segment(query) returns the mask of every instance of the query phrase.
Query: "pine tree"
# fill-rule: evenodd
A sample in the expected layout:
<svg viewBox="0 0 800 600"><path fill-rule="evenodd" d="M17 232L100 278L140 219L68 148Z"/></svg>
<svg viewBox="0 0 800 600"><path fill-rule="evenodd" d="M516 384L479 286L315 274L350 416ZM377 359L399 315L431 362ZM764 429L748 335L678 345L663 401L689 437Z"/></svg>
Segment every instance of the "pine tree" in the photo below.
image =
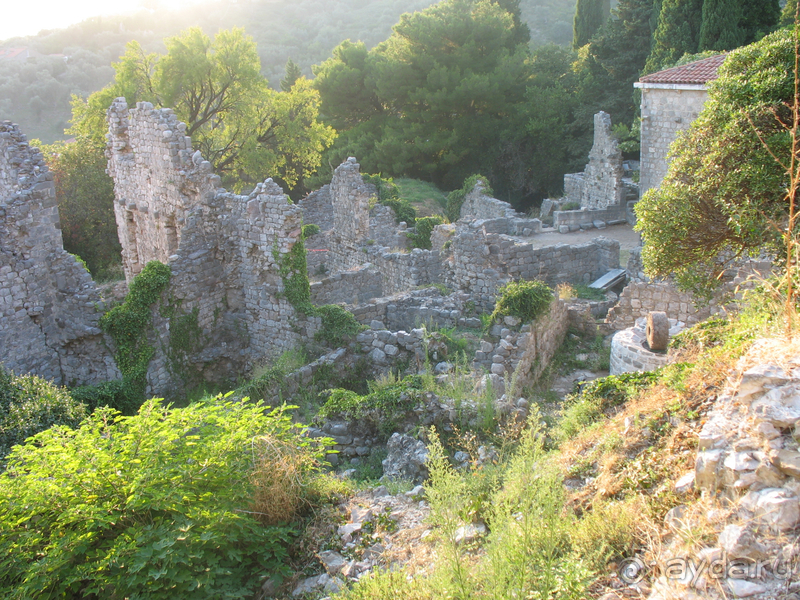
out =
<svg viewBox="0 0 800 600"><path fill-rule="evenodd" d="M693 54L697 52L703 13L703 0L663 0L657 26L653 38L653 45L644 70L649 73L661 69L674 63L686 53Z"/></svg>
<svg viewBox="0 0 800 600"><path fill-rule="evenodd" d="M599 29L603 23L604 15L603 7L604 3L603 0L577 0L576 9L573 22L573 47L578 48L584 46Z"/></svg>
<svg viewBox="0 0 800 600"><path fill-rule="evenodd" d="M302 75L300 67L289 57L285 69L285 76L280 83L281 90L284 92L289 92L294 84Z"/></svg>
<svg viewBox="0 0 800 600"><path fill-rule="evenodd" d="M702 23L698 48L700 51L709 50L721 51L734 49L744 44L745 32L741 25L744 15L741 0L704 0L702 12Z"/></svg>

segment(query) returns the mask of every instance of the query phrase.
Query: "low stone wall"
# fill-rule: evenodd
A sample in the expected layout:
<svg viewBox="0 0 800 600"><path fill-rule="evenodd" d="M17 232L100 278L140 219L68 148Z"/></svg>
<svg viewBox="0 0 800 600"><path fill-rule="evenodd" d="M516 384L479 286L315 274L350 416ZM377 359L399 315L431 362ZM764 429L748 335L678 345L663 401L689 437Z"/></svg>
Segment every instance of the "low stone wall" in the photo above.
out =
<svg viewBox="0 0 800 600"><path fill-rule="evenodd" d="M559 244L553 246L537 247L518 238L497 234L488 233L474 222L468 226L460 224L451 240L450 253L444 260L444 283L452 288L466 291L474 295L476 304L482 311L491 310L494 304L497 287L511 280L541 280L553 286L561 282L586 283L593 281L619 265L619 245L617 241L599 237L590 242L576 245Z"/></svg>
<svg viewBox="0 0 800 600"><path fill-rule="evenodd" d="M350 309L360 323L368 325L377 320L384 326L392 330L402 330L409 331L423 325L427 327L446 328L456 326L480 329L483 325L478 317L472 315L475 307L470 306L471 295L461 292L454 292L443 297L436 288L432 287L387 297L374 299Z"/></svg>
<svg viewBox="0 0 800 600"><path fill-rule="evenodd" d="M615 333L612 339L610 361L610 375L616 375L627 372L639 372L652 371L668 364L668 353L653 352L646 346L646 320L638 319L635 326ZM670 336L675 335L684 329L685 324L670 318Z"/></svg>
<svg viewBox="0 0 800 600"><path fill-rule="evenodd" d="M553 226L561 233L567 233L595 228L602 229L609 225L621 224L626 222L626 205L612 205L608 207L600 209L586 209L566 211L554 211L554 222Z"/></svg>
<svg viewBox="0 0 800 600"><path fill-rule="evenodd" d="M481 342L481 348L476 354L473 363L474 368L487 368L493 375L507 376L516 375L515 383L518 390L536 381L544 370L563 341L569 321L567 306L563 301L555 298L551 304L548 313L539 317L535 322L522 325L516 317L506 317L499 333L499 340L495 345L488 341Z"/></svg>
<svg viewBox="0 0 800 600"><path fill-rule="evenodd" d="M338 273L320 281L311 283L311 301L316 305L344 303L349 305L365 303L371 299L383 296L383 278L380 272L368 263L352 270Z"/></svg>
<svg viewBox="0 0 800 600"><path fill-rule="evenodd" d="M707 306L696 306L694 297L690 293L679 291L673 284L664 282L638 282L634 281L627 285L623 290L620 296L619 303L609 311L607 322L611 328L619 330L626 329L635 325L637 319L645 317L652 311L664 311L669 318L691 325L704 320L712 315L722 312L719 298L713 298Z"/></svg>
<svg viewBox="0 0 800 600"><path fill-rule="evenodd" d="M486 188L483 181L478 180L473 190L466 195L460 211L460 219L466 219L470 220L479 219L488 219L505 218L512 219L519 216L510 204L492 197L485 193Z"/></svg>

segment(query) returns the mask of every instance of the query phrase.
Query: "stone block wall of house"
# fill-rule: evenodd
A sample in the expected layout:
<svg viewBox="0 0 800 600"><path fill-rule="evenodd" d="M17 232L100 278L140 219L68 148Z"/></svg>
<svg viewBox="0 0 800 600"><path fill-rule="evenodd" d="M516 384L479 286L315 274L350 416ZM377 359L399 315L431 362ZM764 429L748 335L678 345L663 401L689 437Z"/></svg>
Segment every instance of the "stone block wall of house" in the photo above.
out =
<svg viewBox="0 0 800 600"><path fill-rule="evenodd" d="M643 195L650 188L659 186L667 171L667 158L669 147L681 131L687 130L700 113L707 99L708 95L704 85L675 84L648 84L642 88L641 113L640 189Z"/></svg>

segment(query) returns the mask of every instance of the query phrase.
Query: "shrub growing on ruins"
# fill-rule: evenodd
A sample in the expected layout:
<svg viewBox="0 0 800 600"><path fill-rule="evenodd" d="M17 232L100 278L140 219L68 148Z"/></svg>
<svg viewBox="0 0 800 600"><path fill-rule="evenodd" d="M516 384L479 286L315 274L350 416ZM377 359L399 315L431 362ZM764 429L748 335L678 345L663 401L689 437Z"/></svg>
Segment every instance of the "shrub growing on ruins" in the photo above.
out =
<svg viewBox="0 0 800 600"><path fill-rule="evenodd" d="M485 195L491 195L494 193L487 178L479 174L475 174L465 179L461 188L450 192L447 197L447 204L445 213L449 221L455 223L460 217L460 211L467 194L473 190L478 181L482 182Z"/></svg>
<svg viewBox="0 0 800 600"><path fill-rule="evenodd" d="M378 202L383 205L388 206L394 211L396 223L405 222L409 227L414 226L416 219L416 211L407 200L400 196L400 189L394 182L392 178L384 178L379 175L362 174L362 177L365 182L374 185L378 191Z"/></svg>
<svg viewBox="0 0 800 600"><path fill-rule="evenodd" d="M121 417L107 408L95 412L77 431L58 426L36 436L31 442L14 450L0 482L0 595L8 599L68 597L141 598L251 598L265 572L279 577L287 573L287 544L296 532L289 520L315 494L321 450L301 434L283 409L267 411L262 403L231 402L218 398L173 410L156 399L146 402L135 417ZM260 475L288 472L300 485L277 490ZM286 451L273 454L266 450L270 447L291 448L292 460L286 460Z"/></svg>
<svg viewBox="0 0 800 600"><path fill-rule="evenodd" d="M54 425L77 426L87 415L86 407L79 401L73 398L67 390L34 375L16 376L0 365L0 465L14 445L23 443L26 439Z"/></svg>
<svg viewBox="0 0 800 600"><path fill-rule="evenodd" d="M512 281L498 289L498 298L491 318L492 322L506 316L513 316L519 318L524 323L531 322L548 311L554 296L552 289L543 282L536 280L531 281Z"/></svg>
<svg viewBox="0 0 800 600"><path fill-rule="evenodd" d="M408 233L407 235L412 242L413 247L423 249L430 250L432 246L431 241L431 235L434 228L438 225L445 221L441 216L435 215L433 216L420 218L416 220L414 233Z"/></svg>
<svg viewBox="0 0 800 600"><path fill-rule="evenodd" d="M318 307L315 307L314 314L322 319L322 327L315 335L316 340L327 344L331 346L340 346L345 345L351 341L364 327L358 322L353 314L342 307L338 305L329 304Z"/></svg>
<svg viewBox="0 0 800 600"><path fill-rule="evenodd" d="M115 380L93 385L80 386L70 390L70 394L75 401L85 404L88 410L92 411L100 407L107 407L117 410L126 415L135 414L143 398L132 393L131 389L121 380Z"/></svg>

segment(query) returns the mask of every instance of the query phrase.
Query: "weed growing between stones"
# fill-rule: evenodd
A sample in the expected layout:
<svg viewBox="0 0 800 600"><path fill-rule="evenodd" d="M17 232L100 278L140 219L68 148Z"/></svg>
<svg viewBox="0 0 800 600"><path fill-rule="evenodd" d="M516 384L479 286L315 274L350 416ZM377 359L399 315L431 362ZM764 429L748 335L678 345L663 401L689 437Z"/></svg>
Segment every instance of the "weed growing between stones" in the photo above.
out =
<svg viewBox="0 0 800 600"><path fill-rule="evenodd" d="M374 185L378 192L378 203L385 206L389 206L394 211L396 223L405 222L410 227L414 226L416 219L416 211L407 200L400 196L400 189L394 182L392 178L382 178L380 174L371 175L369 174L362 174L362 178L364 182Z"/></svg>

